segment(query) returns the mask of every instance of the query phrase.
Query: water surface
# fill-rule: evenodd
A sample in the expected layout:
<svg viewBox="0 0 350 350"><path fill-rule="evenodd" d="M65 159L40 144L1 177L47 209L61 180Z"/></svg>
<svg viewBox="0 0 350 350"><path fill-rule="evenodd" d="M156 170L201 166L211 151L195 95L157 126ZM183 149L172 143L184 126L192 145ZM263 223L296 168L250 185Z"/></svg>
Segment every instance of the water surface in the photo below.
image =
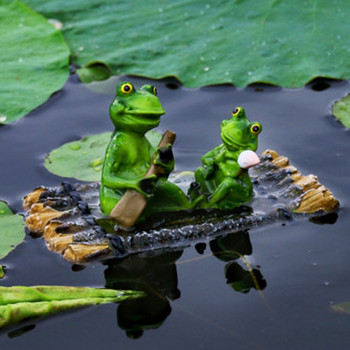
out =
<svg viewBox="0 0 350 350"><path fill-rule="evenodd" d="M80 267L72 265L46 249L43 240L30 237L1 262L7 267L7 275L0 285L35 285L39 284L144 289L148 295L146 299L117 304L101 305L63 314L38 321L31 321L0 331L0 350L81 348L88 349L214 349L344 349L348 348L350 315L332 312L331 305L350 300L350 254L349 215L350 133L331 116L331 105L350 90L349 82L325 81L330 87L320 91L314 83L298 91L260 85L239 89L229 86L215 86L198 89L186 89L169 80L156 82L160 99L166 111L160 126L161 130L170 129L177 132L177 140L174 148L177 170L192 170L200 164L200 156L220 143L220 122L229 117L234 106L244 106L249 120L262 122L263 130L259 137L259 151L271 148L288 157L304 174L313 173L339 198L341 205L335 224L318 225L307 221L267 227L233 234L177 251L160 251L153 255L147 254ZM116 80L87 88L72 77L63 90L55 95L44 105L13 125L0 127L0 198L7 201L13 210L22 213L21 198L38 185L57 186L63 179L51 174L42 166L45 154L64 143L91 134L113 130L108 115L108 106L114 96ZM146 80L130 78L138 87ZM12 332L25 326L22 336ZM248 271L253 270L255 282Z"/></svg>

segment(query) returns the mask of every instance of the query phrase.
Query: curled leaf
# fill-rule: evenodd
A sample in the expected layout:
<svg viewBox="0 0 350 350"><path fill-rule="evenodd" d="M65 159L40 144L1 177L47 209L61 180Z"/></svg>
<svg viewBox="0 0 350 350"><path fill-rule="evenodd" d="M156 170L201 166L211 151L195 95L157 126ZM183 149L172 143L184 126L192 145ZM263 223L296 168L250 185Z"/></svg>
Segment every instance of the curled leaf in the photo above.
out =
<svg viewBox="0 0 350 350"><path fill-rule="evenodd" d="M124 290L98 289L82 287L48 286L36 286L32 287L16 286L14 287L0 287L0 327L4 327L31 318L42 317L64 311L70 310L81 307L105 303L118 302L131 298L131 299L144 296L143 292Z"/></svg>

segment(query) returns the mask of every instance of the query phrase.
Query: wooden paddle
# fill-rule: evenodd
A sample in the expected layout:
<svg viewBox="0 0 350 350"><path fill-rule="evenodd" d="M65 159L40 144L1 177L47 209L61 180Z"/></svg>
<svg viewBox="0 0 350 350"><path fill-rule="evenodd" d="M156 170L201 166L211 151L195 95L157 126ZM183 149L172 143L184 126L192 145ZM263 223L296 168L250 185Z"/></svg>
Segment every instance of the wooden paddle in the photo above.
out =
<svg viewBox="0 0 350 350"><path fill-rule="evenodd" d="M110 215L111 218L117 222L120 228L131 228L135 223L145 208L147 203L146 198L140 193L134 190L129 189L115 206ZM164 134L157 148L165 147L170 144L172 145L175 142L176 134L168 129ZM144 177L145 178L152 175L156 175L158 177L164 173L164 169L162 166L153 164L153 162L156 156L157 151L152 158L151 165Z"/></svg>

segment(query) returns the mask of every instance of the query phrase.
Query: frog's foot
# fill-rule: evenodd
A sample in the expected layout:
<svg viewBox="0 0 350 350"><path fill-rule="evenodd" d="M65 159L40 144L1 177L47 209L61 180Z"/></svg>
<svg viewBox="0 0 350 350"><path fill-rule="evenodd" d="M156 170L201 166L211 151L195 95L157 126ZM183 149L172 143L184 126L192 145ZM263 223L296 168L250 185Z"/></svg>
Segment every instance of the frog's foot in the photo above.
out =
<svg viewBox="0 0 350 350"><path fill-rule="evenodd" d="M25 197L23 205L28 212L26 219L26 225L29 230L37 235L42 235L49 249L55 252L63 255L66 260L75 263L80 264L114 255L115 257L115 249L107 238L105 233L97 223L95 219L91 214L92 211L97 211L96 204L96 200L98 204L98 185L81 185L73 186L69 184L63 184L61 187L49 189L42 187L38 188Z"/></svg>

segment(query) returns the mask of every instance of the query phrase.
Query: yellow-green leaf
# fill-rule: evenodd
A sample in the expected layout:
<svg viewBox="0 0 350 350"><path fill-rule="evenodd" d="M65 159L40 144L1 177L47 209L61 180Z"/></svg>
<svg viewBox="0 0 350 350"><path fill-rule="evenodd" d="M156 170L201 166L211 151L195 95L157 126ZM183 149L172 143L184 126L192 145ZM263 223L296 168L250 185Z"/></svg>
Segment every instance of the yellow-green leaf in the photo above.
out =
<svg viewBox="0 0 350 350"><path fill-rule="evenodd" d="M61 312L87 306L115 302L121 302L124 300L138 298L144 296L143 292L127 290L100 289L81 287L51 286L37 286L31 287L16 286L12 287L0 287L0 328L31 318L38 317L42 317Z"/></svg>
<svg viewBox="0 0 350 350"><path fill-rule="evenodd" d="M348 95L335 103L333 106L333 114L345 127L350 128L350 95Z"/></svg>

